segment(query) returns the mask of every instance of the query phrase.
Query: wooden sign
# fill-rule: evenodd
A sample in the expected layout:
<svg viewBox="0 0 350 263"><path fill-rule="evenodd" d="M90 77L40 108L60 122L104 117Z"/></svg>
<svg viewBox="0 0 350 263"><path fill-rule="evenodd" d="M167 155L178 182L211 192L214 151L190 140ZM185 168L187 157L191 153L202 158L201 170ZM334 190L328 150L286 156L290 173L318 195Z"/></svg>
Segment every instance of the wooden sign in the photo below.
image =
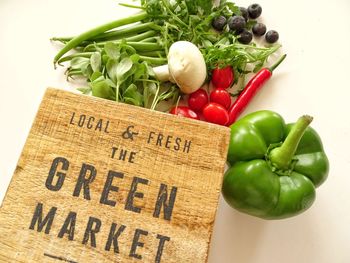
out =
<svg viewBox="0 0 350 263"><path fill-rule="evenodd" d="M43 99L0 211L0 262L7 262L135 262L206 262L221 186L229 139L229 129L219 126L128 105L54 89L48 89Z"/></svg>

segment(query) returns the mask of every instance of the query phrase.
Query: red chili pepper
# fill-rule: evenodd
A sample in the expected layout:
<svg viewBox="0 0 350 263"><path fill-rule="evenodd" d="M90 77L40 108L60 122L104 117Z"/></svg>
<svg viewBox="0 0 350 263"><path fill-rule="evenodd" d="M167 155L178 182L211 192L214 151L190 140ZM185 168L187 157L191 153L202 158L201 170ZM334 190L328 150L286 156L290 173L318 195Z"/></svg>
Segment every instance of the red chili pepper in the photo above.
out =
<svg viewBox="0 0 350 263"><path fill-rule="evenodd" d="M279 66L284 59L285 59L286 55L283 55L276 63L269 68L264 68L259 71L247 84L244 89L232 105L229 110L229 122L225 125L230 126L235 121L247 106L252 99L256 93L272 75L273 70Z"/></svg>

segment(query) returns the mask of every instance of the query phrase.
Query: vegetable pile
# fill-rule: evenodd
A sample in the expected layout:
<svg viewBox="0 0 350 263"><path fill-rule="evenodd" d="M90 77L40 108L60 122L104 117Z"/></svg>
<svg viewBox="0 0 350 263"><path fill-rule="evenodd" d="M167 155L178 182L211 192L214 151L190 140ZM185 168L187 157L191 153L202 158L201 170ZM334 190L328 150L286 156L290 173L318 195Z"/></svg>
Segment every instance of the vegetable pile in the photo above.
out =
<svg viewBox="0 0 350 263"><path fill-rule="evenodd" d="M223 125L228 125L227 110L231 101L230 97L236 97L243 89L246 75L250 73L259 71L266 63L268 58L280 48L279 44L262 47L258 46L253 42L249 44L242 43L242 36L226 30L215 30L217 17L230 17L235 20L239 17L247 17L246 25L252 28L256 23L255 19L260 16L255 9L256 5L251 5L247 10L225 0L221 0L217 6L210 1L168 0L141 0L141 6L125 4L121 5L140 10L136 14L101 25L74 37L55 37L51 39L65 44L54 58L54 65L67 63L67 80L82 78L86 80L86 85L78 89L83 93L111 100L163 111L168 111L173 107L184 102L185 94L190 94L198 90L206 82L212 81L216 88L227 89L239 83L234 94L218 90L210 96L210 104L202 114L203 107L193 109L197 119L205 117L205 120ZM192 72L179 67L179 58L187 60ZM197 55L189 59L193 53L189 51L189 46L186 42L190 43L195 46L201 56ZM181 111L175 110L170 110L176 114ZM184 47L179 49L180 41ZM222 117L212 116L220 113Z"/></svg>
<svg viewBox="0 0 350 263"><path fill-rule="evenodd" d="M156 110L167 111L172 114L232 127L228 158L231 168L226 172L223 184L223 194L226 200L232 207L251 215L267 219L278 219L297 215L310 207L315 198L315 190L327 177L329 166L321 141L316 132L308 126L313 118L304 115L296 124L285 125L283 118L274 112L265 111L255 112L235 122L247 105L287 55L282 55L271 67L266 66L268 58L281 47L277 42L280 35L274 30L267 31L267 26L257 20L262 15L262 7L258 4L251 4L248 8L238 7L234 3L222 0L216 5L206 0L141 0L141 6L122 4L127 7L139 9L138 13L94 28L74 37L61 37L52 39L65 44L54 58L54 65L68 63L66 74L68 79L83 78L87 85L78 89L83 93L102 98ZM266 47L258 46L253 39L265 36Z"/></svg>

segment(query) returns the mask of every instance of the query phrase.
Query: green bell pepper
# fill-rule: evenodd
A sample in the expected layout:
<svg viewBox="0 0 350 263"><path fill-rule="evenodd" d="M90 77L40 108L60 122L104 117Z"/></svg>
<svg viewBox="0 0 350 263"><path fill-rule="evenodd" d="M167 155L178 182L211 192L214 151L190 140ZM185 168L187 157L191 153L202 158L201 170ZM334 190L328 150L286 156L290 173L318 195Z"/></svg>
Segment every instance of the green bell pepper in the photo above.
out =
<svg viewBox="0 0 350 263"><path fill-rule="evenodd" d="M235 122L231 127L231 135L228 156L228 161L231 166L225 174L222 189L223 195L228 204L242 212L265 219L281 219L297 215L309 208L315 200L315 188L321 185L327 178L329 167L329 163L318 134L309 125L312 120L311 116L303 116L294 124L286 124L281 116L274 112L265 110L252 113Z"/></svg>

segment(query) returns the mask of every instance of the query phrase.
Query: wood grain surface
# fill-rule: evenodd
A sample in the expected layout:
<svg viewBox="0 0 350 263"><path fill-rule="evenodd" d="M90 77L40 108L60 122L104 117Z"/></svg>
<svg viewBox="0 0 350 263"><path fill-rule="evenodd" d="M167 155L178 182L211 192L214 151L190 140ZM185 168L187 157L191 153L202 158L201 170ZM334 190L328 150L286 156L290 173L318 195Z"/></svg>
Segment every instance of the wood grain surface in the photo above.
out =
<svg viewBox="0 0 350 263"><path fill-rule="evenodd" d="M43 99L20 158L0 211L0 262L194 262L206 262L221 186L228 145L229 129L215 125L100 99L56 89L48 88Z"/></svg>

